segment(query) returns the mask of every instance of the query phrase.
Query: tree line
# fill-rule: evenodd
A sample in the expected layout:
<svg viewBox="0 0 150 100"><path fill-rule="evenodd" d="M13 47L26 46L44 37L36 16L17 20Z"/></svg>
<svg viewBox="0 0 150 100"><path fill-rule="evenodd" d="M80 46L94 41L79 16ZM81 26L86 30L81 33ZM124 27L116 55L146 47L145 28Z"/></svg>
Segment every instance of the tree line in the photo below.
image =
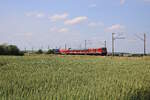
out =
<svg viewBox="0 0 150 100"><path fill-rule="evenodd" d="M19 49L16 45L8 45L2 44L4 45L0 45L0 55L16 55L21 56L25 54L21 51Z"/></svg>
<svg viewBox="0 0 150 100"><path fill-rule="evenodd" d="M40 49L36 52L34 53L39 54L45 54L43 53L48 54L55 54L55 50L54 49L50 49L46 52L45 52L41 49Z"/></svg>

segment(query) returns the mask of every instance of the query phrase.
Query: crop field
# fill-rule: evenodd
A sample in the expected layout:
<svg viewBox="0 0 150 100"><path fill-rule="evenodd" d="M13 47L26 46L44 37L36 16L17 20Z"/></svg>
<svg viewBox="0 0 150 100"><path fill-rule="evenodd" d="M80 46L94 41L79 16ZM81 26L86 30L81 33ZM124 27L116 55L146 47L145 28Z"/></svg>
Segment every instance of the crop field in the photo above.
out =
<svg viewBox="0 0 150 100"><path fill-rule="evenodd" d="M113 57L89 56L79 56L43 55L34 55L30 56L25 56L21 57L11 56L0 56L0 100L150 100L150 57L132 58L122 57L117 57L111 58Z"/></svg>

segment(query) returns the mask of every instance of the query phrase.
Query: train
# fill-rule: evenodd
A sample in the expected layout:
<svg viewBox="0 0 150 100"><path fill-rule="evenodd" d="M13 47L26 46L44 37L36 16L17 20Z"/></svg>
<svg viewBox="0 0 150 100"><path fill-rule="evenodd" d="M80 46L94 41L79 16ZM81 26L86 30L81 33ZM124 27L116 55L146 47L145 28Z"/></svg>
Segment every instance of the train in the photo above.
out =
<svg viewBox="0 0 150 100"><path fill-rule="evenodd" d="M106 56L107 54L107 48L90 48L88 49L54 49L54 53L57 54L70 55L97 55Z"/></svg>

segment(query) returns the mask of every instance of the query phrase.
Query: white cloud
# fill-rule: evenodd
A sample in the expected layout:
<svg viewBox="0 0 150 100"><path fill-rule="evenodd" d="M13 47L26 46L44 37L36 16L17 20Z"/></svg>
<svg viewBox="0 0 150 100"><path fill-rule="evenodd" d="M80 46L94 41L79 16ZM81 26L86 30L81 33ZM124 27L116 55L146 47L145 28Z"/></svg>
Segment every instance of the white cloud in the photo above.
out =
<svg viewBox="0 0 150 100"><path fill-rule="evenodd" d="M53 22L60 20L63 20L67 18L68 17L68 13L64 13L62 14L56 14L52 16L49 17L49 19Z"/></svg>
<svg viewBox="0 0 150 100"><path fill-rule="evenodd" d="M120 0L120 4L123 5L125 2L125 0Z"/></svg>
<svg viewBox="0 0 150 100"><path fill-rule="evenodd" d="M101 22L91 22L87 25L90 27L94 27L101 26L105 25Z"/></svg>
<svg viewBox="0 0 150 100"><path fill-rule="evenodd" d="M45 17L45 14L40 12L29 12L25 13L25 16L30 17L42 18Z"/></svg>
<svg viewBox="0 0 150 100"><path fill-rule="evenodd" d="M67 28L62 28L52 27L51 29L50 27L50 32L63 33L69 32L69 29Z"/></svg>
<svg viewBox="0 0 150 100"><path fill-rule="evenodd" d="M91 8L94 8L98 6L96 4L92 4L88 6Z"/></svg>
<svg viewBox="0 0 150 100"><path fill-rule="evenodd" d="M88 17L84 16L80 16L73 19L69 20L67 20L65 21L64 24L69 25L79 24L80 23L88 19Z"/></svg>
<svg viewBox="0 0 150 100"><path fill-rule="evenodd" d="M125 30L125 26L119 24L115 24L105 29L105 31L110 32L121 32Z"/></svg>

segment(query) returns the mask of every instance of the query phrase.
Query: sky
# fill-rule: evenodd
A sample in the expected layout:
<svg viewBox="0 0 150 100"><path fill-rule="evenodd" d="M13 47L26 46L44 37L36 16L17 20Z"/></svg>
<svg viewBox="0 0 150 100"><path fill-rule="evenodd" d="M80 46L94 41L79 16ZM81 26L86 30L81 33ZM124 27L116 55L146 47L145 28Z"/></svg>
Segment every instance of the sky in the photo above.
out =
<svg viewBox="0 0 150 100"><path fill-rule="evenodd" d="M87 40L87 48L93 48L104 47L104 41L107 40L107 47L109 52L111 52L112 44L112 33L116 33L114 38L123 37L125 39L115 39L115 52L143 53L143 34L146 33L146 40L147 44L146 45L147 53L150 53L150 0L0 0L0 44L6 43L9 44L14 44L18 46L22 50L27 49L31 50L32 48L36 50L42 48L40 49L55 48L64 48L65 44L66 44L68 48L73 48L75 49L84 48L84 41Z"/></svg>

